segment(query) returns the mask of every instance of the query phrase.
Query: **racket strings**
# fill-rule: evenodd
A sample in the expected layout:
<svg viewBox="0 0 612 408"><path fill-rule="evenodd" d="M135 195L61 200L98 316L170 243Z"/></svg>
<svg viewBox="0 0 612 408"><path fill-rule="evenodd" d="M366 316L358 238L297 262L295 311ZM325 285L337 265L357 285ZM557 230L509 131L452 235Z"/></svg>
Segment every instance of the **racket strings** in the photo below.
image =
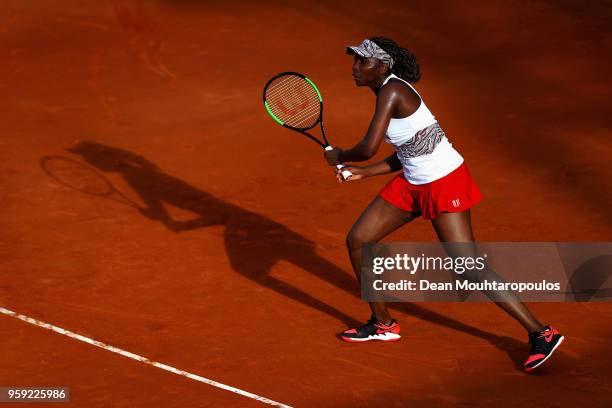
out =
<svg viewBox="0 0 612 408"><path fill-rule="evenodd" d="M110 195L113 191L113 186L107 179L96 171L79 162L64 158L58 157L46 158L42 163L43 168L48 175L63 185L87 194L102 196Z"/></svg>
<svg viewBox="0 0 612 408"><path fill-rule="evenodd" d="M292 75L287 75L274 80L268 87L265 94L268 105L274 115L284 123L292 127L306 129L310 128L316 124L320 116L320 101L317 92L308 81L300 77Z"/></svg>
<svg viewBox="0 0 612 408"><path fill-rule="evenodd" d="M300 84L295 82L287 86L287 85L279 87L277 92L271 92L271 96L275 101L276 107L287 120L293 123L297 127L305 127L314 125L320 114L320 104L316 93L309 84Z"/></svg>

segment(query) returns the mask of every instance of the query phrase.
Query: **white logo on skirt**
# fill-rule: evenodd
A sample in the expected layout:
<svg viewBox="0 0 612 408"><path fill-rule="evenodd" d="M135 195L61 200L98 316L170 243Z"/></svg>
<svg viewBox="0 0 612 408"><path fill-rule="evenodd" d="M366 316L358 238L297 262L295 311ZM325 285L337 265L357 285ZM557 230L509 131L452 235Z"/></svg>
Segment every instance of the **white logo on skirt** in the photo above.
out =
<svg viewBox="0 0 612 408"><path fill-rule="evenodd" d="M459 207L460 205L460 199L455 199L451 201L453 206L455 207Z"/></svg>

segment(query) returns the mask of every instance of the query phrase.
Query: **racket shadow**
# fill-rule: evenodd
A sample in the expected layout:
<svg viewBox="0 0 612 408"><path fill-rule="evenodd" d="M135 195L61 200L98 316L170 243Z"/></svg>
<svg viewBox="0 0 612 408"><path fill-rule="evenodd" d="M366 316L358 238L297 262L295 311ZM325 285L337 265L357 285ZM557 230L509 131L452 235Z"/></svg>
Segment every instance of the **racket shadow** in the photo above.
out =
<svg viewBox="0 0 612 408"><path fill-rule="evenodd" d="M283 280L270 276L271 269L279 261L286 261L359 299L359 289L356 279L334 264L322 257L316 252L314 243L302 235L267 217L224 201L176 177L167 174L153 163L141 156L125 150L92 142L81 142L67 151L79 156L101 172L117 172L147 206L141 213L149 218L165 225L169 230L177 232L224 225L224 243L231 267L241 275L265 287L341 321L350 327L363 323ZM485 340L508 354L513 361L520 361L518 354L524 351L524 343L476 328L413 303L397 303L392 306L395 310L426 321ZM169 204L196 214L194 219L187 221L174 221L163 205Z"/></svg>
<svg viewBox="0 0 612 408"><path fill-rule="evenodd" d="M138 210L142 210L139 206L122 193L116 189L114 185L101 173L94 168L76 160L62 156L43 156L39 161L41 169L51 178L61 185L84 194L97 197L109 199L134 208Z"/></svg>

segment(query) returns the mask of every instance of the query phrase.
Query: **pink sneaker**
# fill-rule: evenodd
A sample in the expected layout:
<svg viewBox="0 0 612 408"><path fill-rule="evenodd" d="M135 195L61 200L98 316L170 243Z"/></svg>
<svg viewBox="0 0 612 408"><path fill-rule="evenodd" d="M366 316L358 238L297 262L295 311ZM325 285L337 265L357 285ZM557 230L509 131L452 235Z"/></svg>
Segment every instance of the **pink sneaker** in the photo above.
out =
<svg viewBox="0 0 612 408"><path fill-rule="evenodd" d="M529 333L529 341L531 344L531 349L530 354L524 365L524 370L530 372L543 363L550 357L559 345L563 342L564 338L553 326L546 326L543 331L537 332Z"/></svg>
<svg viewBox="0 0 612 408"><path fill-rule="evenodd" d="M340 334L340 337L347 342L363 342L372 340L387 341L396 341L400 339L400 326L394 318L389 325L384 324L378 321L376 317L372 315L369 321L363 325L356 328L347 330Z"/></svg>

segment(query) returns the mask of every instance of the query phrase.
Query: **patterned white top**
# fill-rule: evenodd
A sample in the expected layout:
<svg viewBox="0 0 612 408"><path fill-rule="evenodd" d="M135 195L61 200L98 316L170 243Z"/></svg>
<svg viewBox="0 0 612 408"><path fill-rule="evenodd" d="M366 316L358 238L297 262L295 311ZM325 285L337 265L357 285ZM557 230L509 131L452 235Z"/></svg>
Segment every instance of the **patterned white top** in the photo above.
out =
<svg viewBox="0 0 612 408"><path fill-rule="evenodd" d="M405 178L412 184L416 185L429 183L445 176L460 166L463 162L463 157L454 149L434 117L414 87L408 82L392 74L382 83L382 87L391 79L397 79L405 83L415 91L421 100L419 107L413 114L405 118L391 119L386 132L386 141L395 147L398 158L403 165Z"/></svg>

